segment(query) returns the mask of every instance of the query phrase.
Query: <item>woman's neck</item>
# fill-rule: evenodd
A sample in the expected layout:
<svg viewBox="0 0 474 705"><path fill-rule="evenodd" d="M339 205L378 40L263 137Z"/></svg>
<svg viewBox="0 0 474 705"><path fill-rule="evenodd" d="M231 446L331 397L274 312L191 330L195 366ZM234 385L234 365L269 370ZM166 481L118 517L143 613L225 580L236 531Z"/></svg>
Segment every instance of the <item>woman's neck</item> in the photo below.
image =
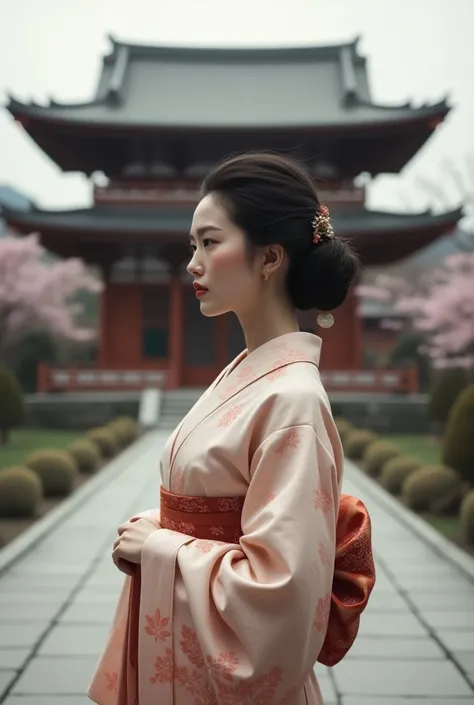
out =
<svg viewBox="0 0 474 705"><path fill-rule="evenodd" d="M247 350L250 353L267 342L277 337L290 333L299 331L299 326L295 311L289 306L284 303L276 304L274 301L272 307L268 306L259 310L254 310L246 316L239 317L246 343Z"/></svg>

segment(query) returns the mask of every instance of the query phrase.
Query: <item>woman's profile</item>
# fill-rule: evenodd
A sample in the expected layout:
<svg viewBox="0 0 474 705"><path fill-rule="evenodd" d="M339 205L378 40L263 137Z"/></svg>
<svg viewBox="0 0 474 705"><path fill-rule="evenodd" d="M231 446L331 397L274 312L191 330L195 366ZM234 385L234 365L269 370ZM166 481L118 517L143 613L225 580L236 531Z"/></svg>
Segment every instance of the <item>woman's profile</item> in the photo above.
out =
<svg viewBox="0 0 474 705"><path fill-rule="evenodd" d="M117 568L127 574L110 635L87 694L100 705L321 705L323 701L313 666L317 661L330 666L341 660L353 643L375 579L368 512L358 499L341 494L344 455L319 372L321 339L312 333L300 332L296 311L314 309L327 313L343 303L358 272L357 258L333 230L328 209L320 203L313 182L304 168L290 158L270 153L249 153L228 158L213 169L205 179L190 231L191 256L188 267L202 314L210 317L232 312L239 318L247 348L221 372L168 439L161 460L160 507L133 517L119 528L112 555Z"/></svg>

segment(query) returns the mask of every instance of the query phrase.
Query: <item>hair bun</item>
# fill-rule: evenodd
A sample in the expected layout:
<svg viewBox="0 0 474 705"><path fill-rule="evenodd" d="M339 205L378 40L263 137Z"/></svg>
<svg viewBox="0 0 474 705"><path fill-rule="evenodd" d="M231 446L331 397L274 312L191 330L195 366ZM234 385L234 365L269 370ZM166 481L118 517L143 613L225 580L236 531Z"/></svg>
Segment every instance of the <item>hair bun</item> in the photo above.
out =
<svg viewBox="0 0 474 705"><path fill-rule="evenodd" d="M358 259L347 242L335 237L321 242L292 260L290 266L288 274L288 289L293 305L300 310L308 310L313 308L323 311L329 311L335 309L343 303L359 270Z"/></svg>

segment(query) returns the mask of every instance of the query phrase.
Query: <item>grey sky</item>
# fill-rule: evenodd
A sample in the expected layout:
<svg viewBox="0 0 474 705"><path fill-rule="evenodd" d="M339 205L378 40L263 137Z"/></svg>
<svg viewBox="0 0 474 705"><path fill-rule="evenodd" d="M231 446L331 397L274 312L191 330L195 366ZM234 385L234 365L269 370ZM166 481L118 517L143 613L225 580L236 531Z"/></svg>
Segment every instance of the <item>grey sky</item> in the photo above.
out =
<svg viewBox="0 0 474 705"><path fill-rule="evenodd" d="M397 104L411 99L416 104L437 101L448 95L454 107L446 122L400 176L381 176L370 186L369 203L371 207L424 209L428 199L418 184L418 178L440 179L448 186L449 178L443 175L443 160L447 157L458 163L474 185L474 0L190 0L47 0L0 0L0 102L4 103L8 90L21 99L72 101L89 99L95 87L101 55L108 47L107 35L111 33L121 40L169 44L232 45L288 45L333 42L361 36L360 50L368 57L372 91L376 101ZM3 107L0 113L0 184L8 184L35 198L42 208L64 208L88 205L90 201L90 184L80 175L62 173L11 119Z"/></svg>

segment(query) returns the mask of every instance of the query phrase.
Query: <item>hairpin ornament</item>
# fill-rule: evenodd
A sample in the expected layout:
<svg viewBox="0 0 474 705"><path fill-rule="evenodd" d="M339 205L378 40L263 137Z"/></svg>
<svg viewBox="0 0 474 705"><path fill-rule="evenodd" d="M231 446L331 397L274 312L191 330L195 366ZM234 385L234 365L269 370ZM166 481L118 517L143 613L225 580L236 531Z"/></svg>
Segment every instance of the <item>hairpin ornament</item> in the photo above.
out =
<svg viewBox="0 0 474 705"><path fill-rule="evenodd" d="M334 237L334 231L331 223L328 206L324 205L321 205L312 221L313 233L313 243L316 244L326 239L330 239Z"/></svg>

